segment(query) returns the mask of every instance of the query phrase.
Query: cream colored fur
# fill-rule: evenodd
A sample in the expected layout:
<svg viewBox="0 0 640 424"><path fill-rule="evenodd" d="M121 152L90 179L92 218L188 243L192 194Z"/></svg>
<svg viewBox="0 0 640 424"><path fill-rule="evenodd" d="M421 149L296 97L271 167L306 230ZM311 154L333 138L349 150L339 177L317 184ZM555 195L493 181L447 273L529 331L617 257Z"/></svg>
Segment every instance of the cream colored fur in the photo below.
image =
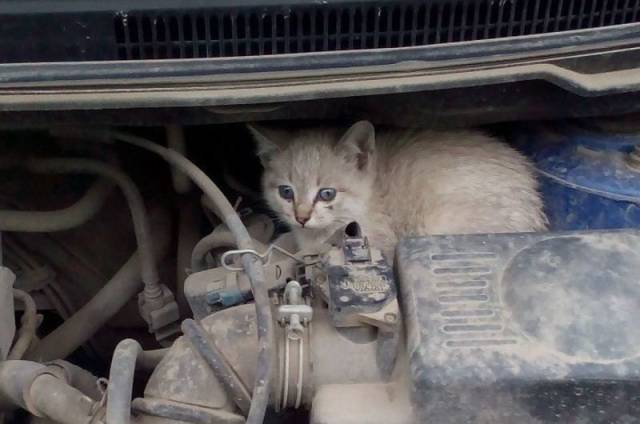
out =
<svg viewBox="0 0 640 424"><path fill-rule="evenodd" d="M398 130L375 131L370 123L362 121L353 125L345 134L334 128L311 129L299 132L279 132L272 129L249 126L258 143L258 153L264 165L263 188L265 198L269 205L291 228L301 249L312 250L339 228L352 221L357 221L372 244L382 249L390 259L399 237L411 235L544 231L547 223L531 166L521 154L500 141L475 131L458 131L442 132ZM327 187L339 191L331 202L315 201L318 190ZM278 196L279 185L290 185L295 193L294 201L288 201ZM295 218L310 211L310 219L303 227Z"/></svg>

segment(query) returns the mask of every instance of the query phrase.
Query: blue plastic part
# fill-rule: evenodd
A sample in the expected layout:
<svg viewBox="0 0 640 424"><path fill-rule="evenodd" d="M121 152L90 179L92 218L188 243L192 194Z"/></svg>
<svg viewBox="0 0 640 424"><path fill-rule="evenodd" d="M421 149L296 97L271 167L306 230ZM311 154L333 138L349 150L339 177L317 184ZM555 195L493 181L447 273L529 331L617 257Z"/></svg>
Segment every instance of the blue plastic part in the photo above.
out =
<svg viewBox="0 0 640 424"><path fill-rule="evenodd" d="M517 137L517 147L531 158L540 176L541 188L545 202L545 208L552 230L574 230L627 228L640 227L640 171L633 170L627 163L627 154L640 144L640 135L606 133L567 125L564 129L528 128Z"/></svg>
<svg viewBox="0 0 640 424"><path fill-rule="evenodd" d="M233 306L244 302L245 300L243 295L241 291L237 290L231 290L227 291L221 291L211 292L207 294L207 302L211 305L219 304L225 307Z"/></svg>

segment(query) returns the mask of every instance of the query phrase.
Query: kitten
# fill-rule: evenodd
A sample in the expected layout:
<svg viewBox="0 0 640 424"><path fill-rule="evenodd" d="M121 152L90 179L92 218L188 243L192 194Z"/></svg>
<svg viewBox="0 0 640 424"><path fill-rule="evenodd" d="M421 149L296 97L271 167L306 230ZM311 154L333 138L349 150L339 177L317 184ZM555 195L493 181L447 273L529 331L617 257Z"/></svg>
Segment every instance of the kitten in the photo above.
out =
<svg viewBox="0 0 640 424"><path fill-rule="evenodd" d="M289 132L255 126L248 127L259 145L257 153L265 169L262 182L264 195L269 205L291 228L301 250L312 251L341 227L356 220L372 245L382 249L389 260L393 260L393 250L400 237L412 235L516 232L542 231L547 224L532 167L522 155L504 143L478 132L470 131L435 132L420 130L391 130L376 132L372 124L361 120L343 133L337 128L312 129L300 132Z"/></svg>

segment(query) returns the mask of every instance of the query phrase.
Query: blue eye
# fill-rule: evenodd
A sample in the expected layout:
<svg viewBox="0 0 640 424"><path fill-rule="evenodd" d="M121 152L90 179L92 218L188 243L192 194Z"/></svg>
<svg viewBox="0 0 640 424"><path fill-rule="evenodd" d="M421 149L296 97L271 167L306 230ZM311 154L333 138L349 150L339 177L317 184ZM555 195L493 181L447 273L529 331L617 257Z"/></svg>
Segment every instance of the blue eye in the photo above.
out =
<svg viewBox="0 0 640 424"><path fill-rule="evenodd" d="M327 202L333 200L336 196L336 190L333 188L323 188L319 190L317 195L317 199L320 200Z"/></svg>
<svg viewBox="0 0 640 424"><path fill-rule="evenodd" d="M294 192L292 187L287 185L279 185L278 188L279 195L284 199L287 200L293 200L294 196Z"/></svg>

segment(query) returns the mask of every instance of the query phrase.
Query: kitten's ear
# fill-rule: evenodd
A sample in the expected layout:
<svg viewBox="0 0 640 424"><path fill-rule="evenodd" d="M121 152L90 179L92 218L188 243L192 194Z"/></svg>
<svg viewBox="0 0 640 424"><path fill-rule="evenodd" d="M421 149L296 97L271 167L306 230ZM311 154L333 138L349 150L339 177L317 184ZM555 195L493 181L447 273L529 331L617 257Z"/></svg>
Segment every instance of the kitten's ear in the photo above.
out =
<svg viewBox="0 0 640 424"><path fill-rule="evenodd" d="M375 130L373 125L368 121L359 121L352 125L341 138L336 146L350 156L354 158L359 170L364 170L368 165L375 150Z"/></svg>
<svg viewBox="0 0 640 424"><path fill-rule="evenodd" d="M256 153L265 168L275 154L280 151L286 137L286 136L279 131L255 124L247 124L248 129L257 143Z"/></svg>

